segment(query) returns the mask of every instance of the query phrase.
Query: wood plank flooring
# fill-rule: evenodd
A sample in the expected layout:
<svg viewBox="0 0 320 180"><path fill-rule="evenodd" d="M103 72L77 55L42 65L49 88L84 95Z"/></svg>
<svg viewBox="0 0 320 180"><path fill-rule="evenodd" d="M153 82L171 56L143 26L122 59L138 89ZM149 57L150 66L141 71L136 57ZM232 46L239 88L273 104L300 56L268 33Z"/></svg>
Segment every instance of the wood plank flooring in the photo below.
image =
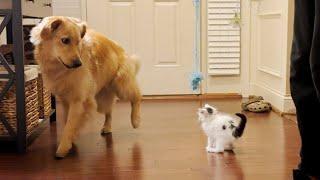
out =
<svg viewBox="0 0 320 180"><path fill-rule="evenodd" d="M97 115L97 119L91 119L80 133L74 152L65 159L57 161L53 158L57 144L57 140L60 136L63 125L63 111L58 104L58 121L50 125L38 139L31 145L27 154L19 155L12 153L0 153L0 179L87 179L134 180L237 180L280 180L291 179L291 170L297 165L300 142L296 122L283 119L274 113L266 114L258 114L248 113L248 125L243 138L236 143L234 152L229 152L222 154L209 154L205 152L206 138L203 134L197 121L196 111L202 102L195 100L145 100L142 106L142 125L140 129L135 130L131 128L129 117L130 110L129 103L120 102L115 105L113 116L113 133L107 136L101 136L100 132L103 122L103 116ZM240 100L229 100L211 100L207 102L215 105L221 110L232 113L240 112Z"/></svg>

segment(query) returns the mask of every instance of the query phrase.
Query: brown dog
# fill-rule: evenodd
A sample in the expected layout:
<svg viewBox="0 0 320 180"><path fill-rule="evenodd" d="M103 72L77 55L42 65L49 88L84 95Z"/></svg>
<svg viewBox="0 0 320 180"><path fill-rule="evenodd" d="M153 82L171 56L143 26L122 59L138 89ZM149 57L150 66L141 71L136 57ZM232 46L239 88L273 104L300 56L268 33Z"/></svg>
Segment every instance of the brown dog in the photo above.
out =
<svg viewBox="0 0 320 180"><path fill-rule="evenodd" d="M53 16L44 18L42 22L32 29L30 41L35 44L35 57L39 64L43 77L45 85L54 95L62 101L63 106L67 113L67 120L56 154L56 158L62 158L66 156L71 148L76 134L81 125L86 121L91 118L92 113L97 111L101 113L105 114L105 122L102 130L102 134L111 133L111 114L115 96L125 100L129 100L132 106L131 117L132 127L137 128L140 122L140 105L141 97L139 88L136 81L136 74L139 68L139 64L136 58L127 56L124 50L118 45L95 31L88 29L85 23L79 20L74 18Z"/></svg>

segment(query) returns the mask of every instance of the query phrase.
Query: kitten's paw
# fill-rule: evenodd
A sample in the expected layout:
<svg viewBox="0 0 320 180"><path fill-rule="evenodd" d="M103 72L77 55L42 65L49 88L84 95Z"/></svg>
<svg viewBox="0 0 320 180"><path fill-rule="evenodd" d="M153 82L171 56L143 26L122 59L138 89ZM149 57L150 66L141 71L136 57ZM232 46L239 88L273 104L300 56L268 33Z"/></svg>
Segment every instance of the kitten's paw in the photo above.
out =
<svg viewBox="0 0 320 180"><path fill-rule="evenodd" d="M225 150L230 151L231 151L235 148L234 147L231 143L231 145L227 145L225 148Z"/></svg>
<svg viewBox="0 0 320 180"><path fill-rule="evenodd" d="M212 153L222 153L225 151L223 149L213 148L209 147L211 148L207 148L207 152Z"/></svg>
<svg viewBox="0 0 320 180"><path fill-rule="evenodd" d="M218 149L214 147L206 147L206 151L209 153L221 153L225 150Z"/></svg>
<svg viewBox="0 0 320 180"><path fill-rule="evenodd" d="M207 148L206 146L206 150L208 153L212 153L214 149L214 148L208 146Z"/></svg>

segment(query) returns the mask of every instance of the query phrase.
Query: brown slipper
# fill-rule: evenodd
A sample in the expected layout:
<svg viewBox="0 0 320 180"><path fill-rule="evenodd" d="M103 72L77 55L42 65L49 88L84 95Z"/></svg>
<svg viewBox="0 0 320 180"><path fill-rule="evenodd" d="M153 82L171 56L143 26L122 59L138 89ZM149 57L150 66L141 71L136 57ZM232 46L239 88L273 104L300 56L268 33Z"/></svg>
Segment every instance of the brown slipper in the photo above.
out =
<svg viewBox="0 0 320 180"><path fill-rule="evenodd" d="M250 95L249 98L250 99L246 102L244 102L241 104L242 110L246 111L250 110L248 109L248 105L249 105L256 102L263 100L263 97L262 96L258 96Z"/></svg>
<svg viewBox="0 0 320 180"><path fill-rule="evenodd" d="M247 105L248 112L249 111L258 113L263 112L269 112L272 108L270 103L262 100L255 102Z"/></svg>

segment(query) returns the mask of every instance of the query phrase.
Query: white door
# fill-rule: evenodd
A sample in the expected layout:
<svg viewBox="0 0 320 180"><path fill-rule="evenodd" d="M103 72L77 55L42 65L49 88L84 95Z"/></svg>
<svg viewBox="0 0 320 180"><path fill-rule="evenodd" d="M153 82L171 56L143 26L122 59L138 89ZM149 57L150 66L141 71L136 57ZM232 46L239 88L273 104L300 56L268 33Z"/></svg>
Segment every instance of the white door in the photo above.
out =
<svg viewBox="0 0 320 180"><path fill-rule="evenodd" d="M136 54L141 58L142 66L138 76L139 82L144 95L159 95L182 94L192 94L189 85L189 75L192 70L193 61L194 13L193 4L192 0L87 0L87 20L89 25L93 28L119 43L130 53Z"/></svg>
<svg viewBox="0 0 320 180"><path fill-rule="evenodd" d="M278 109L283 112L285 112L293 106L290 95L289 88L289 66L292 37L293 17L293 1L289 0L285 0L281 1L277 0L261 0L257 1L252 1L251 6L251 64L250 68L251 78L251 86L252 94L262 95L268 101Z"/></svg>

